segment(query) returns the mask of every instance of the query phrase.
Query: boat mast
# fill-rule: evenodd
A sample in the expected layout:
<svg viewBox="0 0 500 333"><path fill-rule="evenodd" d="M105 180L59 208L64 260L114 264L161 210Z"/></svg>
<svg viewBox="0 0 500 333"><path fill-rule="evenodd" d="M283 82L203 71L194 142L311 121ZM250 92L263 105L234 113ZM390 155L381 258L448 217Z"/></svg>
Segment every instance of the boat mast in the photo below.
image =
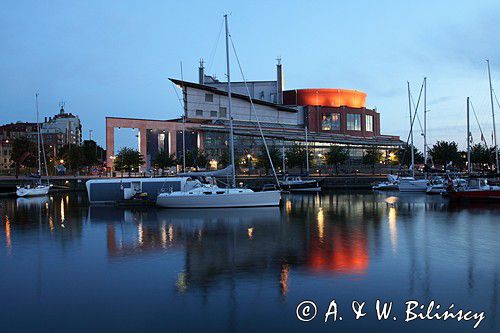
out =
<svg viewBox="0 0 500 333"><path fill-rule="evenodd" d="M407 80L408 92L409 107L410 121L410 127L411 147L411 158L412 176L414 179L415 175L415 170L414 159L415 161L414 154L413 133L412 124L413 126L412 116L411 97L410 88L410 84Z"/></svg>
<svg viewBox="0 0 500 333"><path fill-rule="evenodd" d="M470 102L469 101L469 97L467 97L466 119L467 123L467 170L469 177L471 173L471 161L470 142L470 128L469 109Z"/></svg>
<svg viewBox="0 0 500 333"><path fill-rule="evenodd" d="M41 185L41 175L42 177L41 168L40 148L40 129L39 118L38 99L38 93L35 94L36 100L36 112L37 132L37 152L38 168L39 182Z"/></svg>
<svg viewBox="0 0 500 333"><path fill-rule="evenodd" d="M284 139L283 137L282 144L282 167L283 179L285 179L285 170L286 166L285 161L285 148Z"/></svg>
<svg viewBox="0 0 500 333"><path fill-rule="evenodd" d="M424 152L423 150L424 156L424 162L427 166L427 122L426 117L427 119L426 113L427 115L426 102L426 85L427 79L428 78L424 77L424 93L423 97L424 117L424 133L423 137L424 143Z"/></svg>
<svg viewBox="0 0 500 333"><path fill-rule="evenodd" d="M233 126L232 110L231 93L230 67L229 56L229 42L228 21L227 14L224 15L225 25L226 52L227 81L228 103L229 124L230 130L229 135L230 155L232 174L231 184L230 185L234 188L236 184L235 173L234 149Z"/></svg>
<svg viewBox="0 0 500 333"><path fill-rule="evenodd" d="M308 134L308 129L307 124L305 128L305 132L306 150L306 171L309 176L309 151Z"/></svg>
<svg viewBox="0 0 500 333"><path fill-rule="evenodd" d="M184 109L182 117L182 147L183 153L182 151L183 161L183 172L185 172L186 166L186 159L185 138L185 121L186 113L185 115L186 105L186 93L184 88L184 86L182 90L183 92L183 103ZM182 85L184 85L182 60L180 63L180 67L181 75Z"/></svg>
<svg viewBox="0 0 500 333"><path fill-rule="evenodd" d="M496 172L497 174L500 172L499 167L499 160L498 149L497 140L496 129L495 116L493 100L493 92L491 76L489 60L487 58L486 63L487 61L488 72L489 82L490 92L491 108L492 112L493 130L494 141L495 149L496 168Z"/></svg>

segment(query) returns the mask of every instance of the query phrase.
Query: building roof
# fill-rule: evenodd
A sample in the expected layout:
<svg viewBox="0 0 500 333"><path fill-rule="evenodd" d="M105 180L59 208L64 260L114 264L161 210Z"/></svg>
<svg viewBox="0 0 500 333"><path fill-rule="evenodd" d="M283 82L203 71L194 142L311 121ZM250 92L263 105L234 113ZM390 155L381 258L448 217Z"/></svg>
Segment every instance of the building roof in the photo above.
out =
<svg viewBox="0 0 500 333"><path fill-rule="evenodd" d="M206 85L170 78L168 79L177 85L182 87L184 86L202 90L208 91L212 93L224 96L228 96L228 92L223 90L218 89L212 86ZM254 99L250 99L249 96L235 93L230 94L234 98L244 100L250 102L250 100L255 104L268 106L273 107L281 111L289 112L293 112L295 113L299 111L296 108L284 106L282 105L269 102L253 98Z"/></svg>

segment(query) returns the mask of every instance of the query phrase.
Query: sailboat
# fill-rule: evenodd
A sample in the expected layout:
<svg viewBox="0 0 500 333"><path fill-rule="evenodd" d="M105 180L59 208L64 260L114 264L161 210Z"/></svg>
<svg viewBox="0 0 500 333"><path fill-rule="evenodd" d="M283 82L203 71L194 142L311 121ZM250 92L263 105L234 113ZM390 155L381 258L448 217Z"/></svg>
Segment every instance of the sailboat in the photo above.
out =
<svg viewBox="0 0 500 333"><path fill-rule="evenodd" d="M224 14L226 39L226 56L227 78L228 105L229 121L229 136L231 167L231 187L225 188L218 187L216 184L201 184L187 191L172 191L159 194L156 200L156 205L165 208L219 208L279 206L281 199L281 191L277 190L256 192L250 189L242 188L236 188L234 153L234 139L232 114L231 93L230 65L229 60L229 43L228 22L227 15Z"/></svg>
<svg viewBox="0 0 500 333"><path fill-rule="evenodd" d="M35 95L36 99L36 108L37 130L37 152L38 172L39 178L37 183L33 185L18 185L16 192L17 196L22 197L29 197L47 195L52 185L49 182L47 165L45 161L45 166L47 177L47 183L45 184L42 183L42 172L41 151L40 146L44 151L43 146L43 138L41 135L39 119L38 100L38 93ZM45 160L45 155L43 152L44 160Z"/></svg>
<svg viewBox="0 0 500 333"><path fill-rule="evenodd" d="M282 180L280 182L281 187L285 190L292 192L321 192L321 187L320 183L316 180L312 179L303 179L301 175L288 175ZM306 154L306 174L309 175L309 156L308 133L308 129L306 125L305 130Z"/></svg>
<svg viewBox="0 0 500 333"><path fill-rule="evenodd" d="M411 103L410 86L408 81L408 96L409 100L410 122L411 151L411 165L412 177L403 177L399 178L398 186L399 192L426 192L428 184L428 179L415 179L415 156L414 151L413 130L413 126L414 118ZM426 78L424 78L424 84L423 82L424 90L424 103L425 105L426 82ZM424 104L424 113L426 107ZM418 102L417 104L417 110L418 108ZM415 114L417 111L415 109Z"/></svg>

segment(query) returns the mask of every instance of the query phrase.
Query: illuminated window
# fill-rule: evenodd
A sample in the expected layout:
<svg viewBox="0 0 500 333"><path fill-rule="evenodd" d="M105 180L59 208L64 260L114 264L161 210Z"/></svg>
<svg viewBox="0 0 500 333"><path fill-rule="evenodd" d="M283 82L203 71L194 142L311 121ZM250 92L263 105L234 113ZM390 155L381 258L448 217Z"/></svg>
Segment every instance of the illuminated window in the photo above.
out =
<svg viewBox="0 0 500 333"><path fill-rule="evenodd" d="M220 107L219 110L219 115L221 118L225 118L227 114L227 108L225 107Z"/></svg>
<svg viewBox="0 0 500 333"><path fill-rule="evenodd" d="M203 110L196 110L196 116L203 116Z"/></svg>
<svg viewBox="0 0 500 333"><path fill-rule="evenodd" d="M373 116L371 115L366 115L366 119L365 117L366 123L366 131L371 132L373 132Z"/></svg>
<svg viewBox="0 0 500 333"><path fill-rule="evenodd" d="M347 130L354 131L361 131L361 114L347 114Z"/></svg>
<svg viewBox="0 0 500 333"><path fill-rule="evenodd" d="M338 131L340 130L340 114L338 113L334 113L327 115L323 115L322 120L322 130L327 131L331 130Z"/></svg>
<svg viewBox="0 0 500 333"><path fill-rule="evenodd" d="M205 94L205 102L213 102L213 94Z"/></svg>
<svg viewBox="0 0 500 333"><path fill-rule="evenodd" d="M322 118L322 130L328 131L331 130L331 122L329 118L329 115L323 115Z"/></svg>

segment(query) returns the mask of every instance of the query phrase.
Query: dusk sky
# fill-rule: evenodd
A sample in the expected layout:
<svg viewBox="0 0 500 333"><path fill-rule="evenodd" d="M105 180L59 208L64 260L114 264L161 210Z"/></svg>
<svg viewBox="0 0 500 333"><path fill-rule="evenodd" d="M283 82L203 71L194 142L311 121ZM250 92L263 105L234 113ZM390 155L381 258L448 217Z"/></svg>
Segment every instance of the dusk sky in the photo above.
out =
<svg viewBox="0 0 500 333"><path fill-rule="evenodd" d="M411 82L415 99L424 76L428 77L428 136L431 143L437 140L456 140L462 147L465 143L465 100L469 95L490 144L492 129L486 62L489 57L492 66L493 86L500 92L500 1L429 1L338 1L250 1L243 3L232 1L49 1L3 1L0 5L0 123L34 120L34 93L39 92L42 117L57 114L59 101L64 100L67 111L79 115L83 123L85 140L90 128L99 143L104 145L105 116L114 116L162 119L178 117L182 111L168 76L180 78L180 60L183 64L185 80L197 82L198 59L205 58L208 73L224 79L224 45L223 34L216 45L224 13L230 13L230 28L247 80L275 80L275 59L281 55L284 66L286 89L314 87L358 89L367 93L367 107L376 107L381 114L382 133L398 135L405 141L409 127L406 82ZM472 123L474 141L479 139L477 125ZM233 61L234 80L241 80ZM418 148L422 150L421 137L416 134ZM500 116L497 107L497 124Z"/></svg>

